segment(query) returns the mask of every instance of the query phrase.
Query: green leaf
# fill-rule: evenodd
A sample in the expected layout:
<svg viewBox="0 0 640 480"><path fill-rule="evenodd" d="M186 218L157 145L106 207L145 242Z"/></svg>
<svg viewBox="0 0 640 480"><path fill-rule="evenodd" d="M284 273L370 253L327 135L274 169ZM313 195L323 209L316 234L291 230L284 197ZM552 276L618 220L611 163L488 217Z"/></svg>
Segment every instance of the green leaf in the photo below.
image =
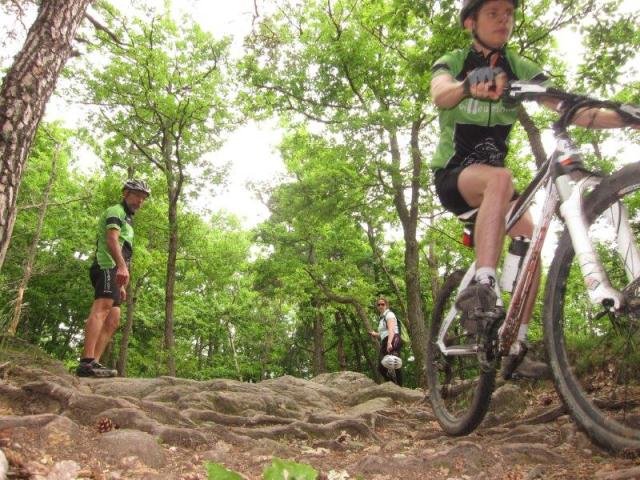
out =
<svg viewBox="0 0 640 480"><path fill-rule="evenodd" d="M220 465L215 463L206 462L205 466L207 470L209 480L242 480L242 477L238 474L227 469Z"/></svg>
<svg viewBox="0 0 640 480"><path fill-rule="evenodd" d="M274 458L271 465L264 470L263 475L263 480L313 480L317 479L318 475L317 471L311 467L311 466L290 461Z"/></svg>

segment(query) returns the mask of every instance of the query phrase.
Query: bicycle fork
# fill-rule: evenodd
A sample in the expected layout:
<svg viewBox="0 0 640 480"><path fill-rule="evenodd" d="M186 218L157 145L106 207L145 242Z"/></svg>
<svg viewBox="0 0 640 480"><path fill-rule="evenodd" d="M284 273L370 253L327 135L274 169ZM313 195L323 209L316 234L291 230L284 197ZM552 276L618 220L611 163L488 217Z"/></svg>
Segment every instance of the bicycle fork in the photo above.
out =
<svg viewBox="0 0 640 480"><path fill-rule="evenodd" d="M612 287L599 259L589 235L589 227L583 213L582 205L584 192L598 184L600 180L590 176L584 177L577 180L572 180L569 175L561 175L555 181L562 202L560 206L560 210L570 235L576 258L582 273L589 297L593 304L599 304L611 311L618 311L624 306L624 294ZM625 206L618 201L604 212L604 219L611 224L616 235L616 248L623 262L628 279L632 281L640 275L640 253L634 239Z"/></svg>

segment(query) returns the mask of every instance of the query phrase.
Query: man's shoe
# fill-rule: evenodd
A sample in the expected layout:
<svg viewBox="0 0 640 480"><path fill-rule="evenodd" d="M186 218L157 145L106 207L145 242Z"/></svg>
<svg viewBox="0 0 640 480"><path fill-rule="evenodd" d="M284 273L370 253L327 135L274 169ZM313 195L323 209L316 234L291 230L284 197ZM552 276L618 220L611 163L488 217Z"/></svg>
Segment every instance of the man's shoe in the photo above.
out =
<svg viewBox="0 0 640 480"><path fill-rule="evenodd" d="M79 377L86 377L107 378L114 377L118 374L116 370L105 367L99 363L94 360L89 363L85 362L81 362L78 366L76 370L76 375Z"/></svg>
<svg viewBox="0 0 640 480"><path fill-rule="evenodd" d="M475 334L477 331L477 323L474 314L480 312L486 312L494 308L497 300L497 296L494 289L489 285L478 283L471 283L458 295L455 305L456 309L462 312L461 319L463 327L468 333Z"/></svg>

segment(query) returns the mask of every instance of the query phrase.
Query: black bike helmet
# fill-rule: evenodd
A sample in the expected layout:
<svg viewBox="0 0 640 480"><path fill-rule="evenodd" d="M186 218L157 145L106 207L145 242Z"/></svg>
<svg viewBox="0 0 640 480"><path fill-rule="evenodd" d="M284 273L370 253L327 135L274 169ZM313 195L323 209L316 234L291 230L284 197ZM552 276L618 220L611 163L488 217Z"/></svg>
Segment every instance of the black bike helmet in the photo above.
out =
<svg viewBox="0 0 640 480"><path fill-rule="evenodd" d="M150 189L146 182L142 180L134 179L128 179L124 184L122 190L139 191L150 195L151 193Z"/></svg>
<svg viewBox="0 0 640 480"><path fill-rule="evenodd" d="M463 0L463 4L462 8L460 12L460 23L464 28L464 21L482 6L487 0ZM518 0L512 0L514 8L518 8Z"/></svg>

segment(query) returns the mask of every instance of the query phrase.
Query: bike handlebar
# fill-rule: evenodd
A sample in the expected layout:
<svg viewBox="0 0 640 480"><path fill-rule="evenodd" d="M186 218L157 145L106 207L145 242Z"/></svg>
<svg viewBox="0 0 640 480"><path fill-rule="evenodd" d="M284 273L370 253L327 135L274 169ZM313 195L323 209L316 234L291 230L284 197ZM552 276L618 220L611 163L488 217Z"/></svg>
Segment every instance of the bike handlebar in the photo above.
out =
<svg viewBox="0 0 640 480"><path fill-rule="evenodd" d="M546 98L557 99L562 102L562 109L563 113L560 122L561 126L566 126L580 108L606 108L616 111L627 124L640 124L640 107L629 104L621 104L617 102L596 99L586 96L569 93L553 87L549 87L536 82L526 81L514 81L509 83L503 94L503 99L510 101L517 101L540 100Z"/></svg>

